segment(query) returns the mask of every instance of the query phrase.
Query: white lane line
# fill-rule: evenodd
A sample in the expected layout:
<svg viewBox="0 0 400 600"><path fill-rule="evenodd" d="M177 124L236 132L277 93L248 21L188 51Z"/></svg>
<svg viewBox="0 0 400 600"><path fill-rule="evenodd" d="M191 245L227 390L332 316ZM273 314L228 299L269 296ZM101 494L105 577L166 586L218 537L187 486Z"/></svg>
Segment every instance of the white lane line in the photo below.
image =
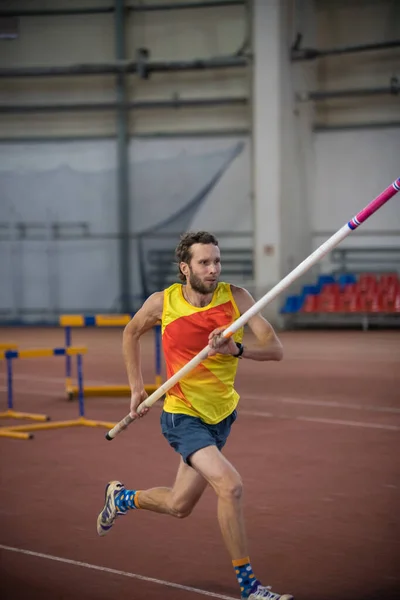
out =
<svg viewBox="0 0 400 600"><path fill-rule="evenodd" d="M243 395L244 399L246 400L262 402L278 402L288 404L308 405L312 406L350 409L374 412L384 412L396 414L400 414L400 408L393 407L366 405L351 403L345 403L334 401L310 400L308 399L284 397L252 396Z"/></svg>
<svg viewBox="0 0 400 600"><path fill-rule="evenodd" d="M284 403L295 404L301 404L315 406L340 408L374 412L386 412L396 414L400 414L400 408L375 406L349 403L342 403L334 401L319 401L298 399L284 398L280 401Z"/></svg>
<svg viewBox="0 0 400 600"><path fill-rule="evenodd" d="M250 410L242 409L239 408L239 413L240 415L253 416L257 416L269 418L278 418L277 416L272 413L261 411L254 411Z"/></svg>
<svg viewBox="0 0 400 600"><path fill-rule="evenodd" d="M257 411L239 410L240 415L263 417L290 420L297 420L304 421L327 424L339 425L356 427L378 429L393 431L400 431L400 427L393 425L387 425L383 424L353 421L341 420L325 418L296 416L290 417L283 417L272 413Z"/></svg>
<svg viewBox="0 0 400 600"><path fill-rule="evenodd" d="M235 598L203 590L196 588L162 580L137 574L91 564L41 553L7 546L0 544L0 549L7 551L26 555L80 567L106 573L135 579L163 586L181 590L223 600L235 600Z"/></svg>
<svg viewBox="0 0 400 600"><path fill-rule="evenodd" d="M308 417L300 417L296 417L296 420L323 423L338 425L343 425L356 427L367 428L381 429L386 430L396 431L400 431L400 427L393 425L386 425L375 423L369 423L354 421L349 421L333 419L329 419Z"/></svg>

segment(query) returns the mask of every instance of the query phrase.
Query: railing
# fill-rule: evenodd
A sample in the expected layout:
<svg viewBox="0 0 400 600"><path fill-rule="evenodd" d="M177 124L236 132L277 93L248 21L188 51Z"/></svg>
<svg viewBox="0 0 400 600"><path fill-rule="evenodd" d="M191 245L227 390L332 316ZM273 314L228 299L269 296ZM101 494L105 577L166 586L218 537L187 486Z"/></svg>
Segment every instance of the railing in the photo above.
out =
<svg viewBox="0 0 400 600"><path fill-rule="evenodd" d="M67 256L71 249L81 242L101 245L120 240L121 236L115 232L92 231L89 223L79 222L64 223L53 221L47 222L24 222L12 223L0 222L0 252L6 257L2 285L9 290L10 299L9 306L0 307L0 322L55 322L62 313L120 313L121 295L117 288L111 304L101 305L101 295L99 306L79 306L79 309L66 306L61 300L61 279L68 279L68 270L59 271L60 258ZM139 261L132 265L132 270L139 267L140 285L129 294L129 304L132 311L137 310L145 298L155 291L164 288L178 280L178 270L175 260L174 251L182 232L170 231L169 230L129 234L132 253ZM214 231L220 243L222 258L222 278L239 285L245 285L254 280L253 253L253 236L252 232ZM42 289L47 290L48 301L45 297L42 306L32 306L29 299L35 295L31 293L32 277L28 283L23 267L25 254L31 251L32 246L27 246L25 242L33 242L42 252L39 271L45 280ZM78 247L82 257L71 268L77 269L79 264L84 264L88 259L85 254L88 245Z"/></svg>
<svg viewBox="0 0 400 600"><path fill-rule="evenodd" d="M398 247L374 247L352 248L337 248L332 251L330 259L333 266L332 274L353 273L359 274L368 272L373 273L393 272L397 271L400 272L400 246Z"/></svg>

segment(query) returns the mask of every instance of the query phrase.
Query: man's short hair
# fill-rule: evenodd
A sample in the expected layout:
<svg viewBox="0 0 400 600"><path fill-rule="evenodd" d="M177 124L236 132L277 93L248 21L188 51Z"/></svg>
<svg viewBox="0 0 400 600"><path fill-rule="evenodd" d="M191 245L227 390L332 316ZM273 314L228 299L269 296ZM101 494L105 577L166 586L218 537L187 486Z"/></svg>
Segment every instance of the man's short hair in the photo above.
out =
<svg viewBox="0 0 400 600"><path fill-rule="evenodd" d="M200 231L196 232L188 232L182 235L179 243L175 250L175 254L178 265L179 273L179 277L181 281L187 281L179 266L180 262L190 263L192 257L191 248L192 245L197 243L204 244L212 244L218 247L218 239L212 234L205 231Z"/></svg>

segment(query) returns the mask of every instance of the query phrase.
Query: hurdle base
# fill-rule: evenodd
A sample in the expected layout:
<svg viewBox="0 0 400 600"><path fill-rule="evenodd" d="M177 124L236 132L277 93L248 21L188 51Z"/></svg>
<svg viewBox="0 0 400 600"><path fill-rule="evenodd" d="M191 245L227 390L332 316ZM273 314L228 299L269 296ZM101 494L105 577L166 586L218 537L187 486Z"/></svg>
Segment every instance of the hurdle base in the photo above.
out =
<svg viewBox="0 0 400 600"><path fill-rule="evenodd" d="M89 427L100 427L108 429L112 429L116 424L116 423L107 422L87 419L84 417L80 417L80 418L73 420L58 421L29 425L28 424L11 427L6 430L10 432L29 432L43 430L49 430L80 426Z"/></svg>
<svg viewBox="0 0 400 600"><path fill-rule="evenodd" d="M29 440L34 438L33 434L29 432L28 433L20 432L16 432L11 429L4 428L0 428L0 437L2 437L21 440Z"/></svg>
<svg viewBox="0 0 400 600"><path fill-rule="evenodd" d="M46 415L38 414L34 414L14 411L12 410L7 410L6 412L0 413L0 418L21 419L26 419L34 421L45 422L50 421L50 417Z"/></svg>
<svg viewBox="0 0 400 600"><path fill-rule="evenodd" d="M84 397L112 397L131 396L131 388L128 386L103 385L105 386L84 386ZM71 386L66 389L66 392L68 400L72 400L78 397L79 390L77 386ZM159 386L155 384L145 384L145 391L150 394L157 390Z"/></svg>

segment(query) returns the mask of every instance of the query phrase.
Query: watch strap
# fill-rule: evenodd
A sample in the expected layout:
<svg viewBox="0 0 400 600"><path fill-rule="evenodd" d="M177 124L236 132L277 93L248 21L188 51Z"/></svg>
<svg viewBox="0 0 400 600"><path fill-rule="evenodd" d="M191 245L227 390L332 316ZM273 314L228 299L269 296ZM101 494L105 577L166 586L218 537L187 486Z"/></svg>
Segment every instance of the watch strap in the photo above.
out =
<svg viewBox="0 0 400 600"><path fill-rule="evenodd" d="M241 358L243 354L244 350L244 345L238 342L236 342L236 346L237 346L239 350L238 354L234 355L235 358Z"/></svg>

